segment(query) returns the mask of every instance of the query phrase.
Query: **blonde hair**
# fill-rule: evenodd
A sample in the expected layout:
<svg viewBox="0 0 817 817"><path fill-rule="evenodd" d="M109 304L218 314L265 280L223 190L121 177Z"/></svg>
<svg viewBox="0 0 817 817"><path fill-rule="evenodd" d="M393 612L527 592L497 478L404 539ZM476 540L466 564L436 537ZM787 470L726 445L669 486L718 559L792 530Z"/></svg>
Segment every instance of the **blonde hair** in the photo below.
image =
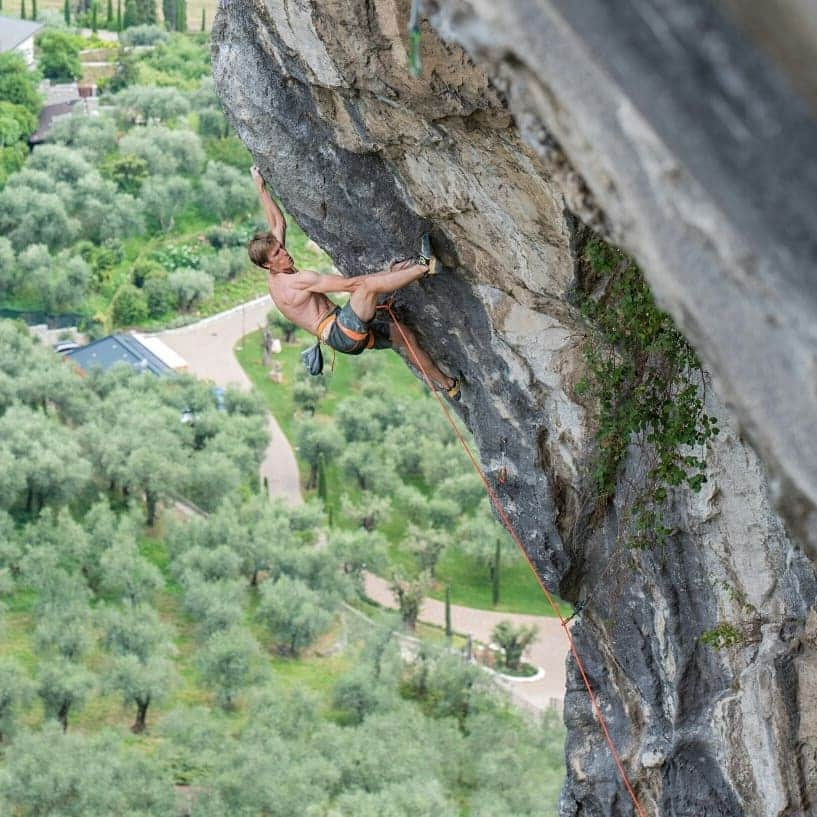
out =
<svg viewBox="0 0 817 817"><path fill-rule="evenodd" d="M272 232L256 233L250 241L247 248L250 260L258 267L266 268L269 258L269 253L280 247L280 242Z"/></svg>

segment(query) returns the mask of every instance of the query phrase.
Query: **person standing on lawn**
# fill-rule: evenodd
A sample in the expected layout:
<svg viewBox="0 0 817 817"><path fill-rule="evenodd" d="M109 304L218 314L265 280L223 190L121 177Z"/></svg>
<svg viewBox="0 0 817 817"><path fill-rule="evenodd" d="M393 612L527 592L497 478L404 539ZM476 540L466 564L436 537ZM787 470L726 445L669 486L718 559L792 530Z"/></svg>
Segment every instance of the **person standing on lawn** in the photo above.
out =
<svg viewBox="0 0 817 817"><path fill-rule="evenodd" d="M423 235L420 257L393 263L387 270L367 275L344 277L296 269L293 259L286 249L286 223L280 209L270 195L258 168L254 166L251 171L271 231L256 234L248 244L248 254L254 264L268 271L268 285L273 302L286 318L340 353L356 355L367 349L406 348L406 343L395 325L388 319L375 318L379 297L404 287L426 275L435 274L441 267L432 254L428 235ZM460 399L459 381L444 374L426 352L419 346L413 333L406 327L401 328L422 366L436 386L447 393L452 399ZM342 308L327 297L331 293L350 293L350 298Z"/></svg>

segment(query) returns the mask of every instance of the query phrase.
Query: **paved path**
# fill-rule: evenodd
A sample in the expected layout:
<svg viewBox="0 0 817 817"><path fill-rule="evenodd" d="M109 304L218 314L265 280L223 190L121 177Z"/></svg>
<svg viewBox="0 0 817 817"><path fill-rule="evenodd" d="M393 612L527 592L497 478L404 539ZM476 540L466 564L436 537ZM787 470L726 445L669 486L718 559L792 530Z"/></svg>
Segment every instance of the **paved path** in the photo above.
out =
<svg viewBox="0 0 817 817"><path fill-rule="evenodd" d="M491 643L491 633L496 624L503 620L511 620L516 624L535 625L540 633L537 639L526 652L526 659L544 670L544 677L536 681L512 682L514 696L520 698L533 709L540 711L553 703L561 706L564 697L565 675L566 639L558 619L547 617L496 612L451 605L452 629L458 633L467 634L486 644ZM365 591L367 596L382 606L393 609L397 606L387 581L372 574L365 574ZM419 617L421 621L445 627L445 606L443 602L428 598L423 603Z"/></svg>
<svg viewBox="0 0 817 817"><path fill-rule="evenodd" d="M233 354L233 349L241 337L264 325L271 306L270 297L265 297L183 328L160 332L157 336L188 362L191 373L222 386L232 384L249 391L253 386ZM546 617L497 613L452 605L452 627L459 633L470 634L479 641L489 644L491 631L500 620L509 619L516 623L533 624L539 629L539 636L527 653L529 660L546 671L543 679L535 681L512 682L507 685L512 696L527 709L541 711L553 703L561 706L564 697L566 640L557 619ZM267 477L271 495L285 495L294 505L302 502L297 463L290 445L274 418L269 415L270 444L261 467L261 475ZM396 604L385 580L371 574L366 574L366 594L382 606L393 608ZM420 613L420 621L445 626L444 603L426 598Z"/></svg>
<svg viewBox="0 0 817 817"><path fill-rule="evenodd" d="M267 314L273 305L268 295L239 307L181 328L157 333L158 337L187 361L191 373L222 386L235 385L246 391L252 390L252 384L234 356L233 349L241 337L265 325ZM284 495L293 505L302 503L297 464L291 446L272 415L268 415L267 425L270 436L270 443L260 468L260 474L268 480L270 493L277 496Z"/></svg>

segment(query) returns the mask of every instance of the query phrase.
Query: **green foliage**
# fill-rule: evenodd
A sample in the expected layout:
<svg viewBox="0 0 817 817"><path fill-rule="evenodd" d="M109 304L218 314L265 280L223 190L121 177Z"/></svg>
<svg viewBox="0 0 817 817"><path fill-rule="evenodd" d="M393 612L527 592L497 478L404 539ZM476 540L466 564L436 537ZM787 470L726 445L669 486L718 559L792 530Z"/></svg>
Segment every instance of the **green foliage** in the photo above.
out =
<svg viewBox="0 0 817 817"><path fill-rule="evenodd" d="M100 167L101 174L113 181L121 192L138 195L144 181L148 176L148 164L144 159L133 154L110 155Z"/></svg>
<svg viewBox="0 0 817 817"><path fill-rule="evenodd" d="M168 284L174 295L179 308L184 312L189 312L201 301L212 295L213 289L213 279L206 273L199 270L181 268L175 271L168 277Z"/></svg>
<svg viewBox="0 0 817 817"><path fill-rule="evenodd" d="M215 689L217 703L224 709L234 709L236 697L241 690L258 680L261 652L257 642L247 630L239 627L232 629L214 633L206 643L200 657L200 667L205 683Z"/></svg>
<svg viewBox="0 0 817 817"><path fill-rule="evenodd" d="M166 178L156 177L149 178L143 185L139 196L149 223L153 225L155 229L166 232L172 229L175 219L185 208L192 198L192 185L188 180L180 176L170 176Z"/></svg>
<svg viewBox="0 0 817 817"><path fill-rule="evenodd" d="M19 141L27 139L37 128L37 118L31 111L22 105L0 100L0 145L7 146L12 146Z"/></svg>
<svg viewBox="0 0 817 817"><path fill-rule="evenodd" d="M71 81L82 77L82 67L79 56L82 39L76 35L53 29L47 29L36 37L36 44L40 50L38 61L39 66L45 77L57 81Z"/></svg>
<svg viewBox="0 0 817 817"><path fill-rule="evenodd" d="M112 94L116 94L126 88L135 84L138 79L138 61L136 55L121 48L117 55L115 62L114 74L103 84L101 78L99 83L100 91L105 91Z"/></svg>
<svg viewBox="0 0 817 817"><path fill-rule="evenodd" d="M274 582L266 582L262 585L258 614L259 619L264 623L281 653L286 655L297 656L303 649L311 644L328 626L332 618L326 607L326 599L300 579L281 576Z"/></svg>
<svg viewBox="0 0 817 817"><path fill-rule="evenodd" d="M171 122L187 114L190 108L187 98L175 88L140 85L130 85L118 93L113 100L117 107L117 117L122 124L129 125L138 123L151 124L162 122Z"/></svg>
<svg viewBox="0 0 817 817"><path fill-rule="evenodd" d="M51 124L48 134L49 143L62 145L82 150L86 156L98 161L107 154L114 152L117 146L117 138L116 129L111 118L106 116L90 117L83 113L78 113L65 117L61 117ZM101 168L105 167L104 163Z"/></svg>
<svg viewBox="0 0 817 817"><path fill-rule="evenodd" d="M118 290L112 301L112 317L116 326L129 326L138 324L146 318L148 313L148 305L144 292L131 284L125 282Z"/></svg>
<svg viewBox="0 0 817 817"><path fill-rule="evenodd" d="M120 140L120 151L137 155L147 162L150 174L166 177L176 174L195 175L200 171L204 156L198 135L188 129L172 130L159 125L132 130Z"/></svg>
<svg viewBox="0 0 817 817"><path fill-rule="evenodd" d="M631 444L635 443L647 458L645 488L631 504L631 518L626 535L632 547L648 547L662 543L670 532L663 523L661 510L671 489L683 485L697 492L706 481L706 463L700 451L718 433L717 420L705 412L704 399L705 376L693 351L667 314L657 308L638 268L630 259L597 239L586 245L584 253L591 281L604 280L603 295L583 298L580 309L595 329L583 346L588 375L577 387L578 393L590 395L598 409L598 453L592 475L601 501L611 498L616 488L619 469Z"/></svg>
<svg viewBox="0 0 817 817"><path fill-rule="evenodd" d="M202 177L199 195L199 204L203 212L211 213L222 220L252 213L257 207L257 194L249 177L235 168L219 162L209 161Z"/></svg>
<svg viewBox="0 0 817 817"><path fill-rule="evenodd" d="M503 620L496 625L491 634L492 640L500 646L504 654L504 664L510 669L514 670L519 668L524 650L536 639L538 632L536 626L515 625L509 620Z"/></svg>
<svg viewBox="0 0 817 817"><path fill-rule="evenodd" d="M43 104L43 99L38 87L40 77L36 71L30 71L22 56L12 50L0 54L0 100L20 105L30 112L35 117L39 115Z"/></svg>
<svg viewBox="0 0 817 817"><path fill-rule="evenodd" d="M721 622L716 626L703 632L699 637L701 643L718 650L740 645L745 639L733 624L726 622Z"/></svg>

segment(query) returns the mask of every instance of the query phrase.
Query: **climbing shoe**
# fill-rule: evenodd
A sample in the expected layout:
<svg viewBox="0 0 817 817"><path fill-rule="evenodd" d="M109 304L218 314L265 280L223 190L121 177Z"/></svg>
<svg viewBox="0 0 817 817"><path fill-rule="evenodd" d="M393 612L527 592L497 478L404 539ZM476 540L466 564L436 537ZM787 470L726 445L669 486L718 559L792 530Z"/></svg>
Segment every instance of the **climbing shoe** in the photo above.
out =
<svg viewBox="0 0 817 817"><path fill-rule="evenodd" d="M431 247L430 234L424 233L421 238L421 243L420 252L418 256L418 262L428 267L427 276L437 275L442 270L442 266L434 255Z"/></svg>
<svg viewBox="0 0 817 817"><path fill-rule="evenodd" d="M460 401L461 397L460 381L454 377L453 383L450 387L446 389L446 393L450 400L455 401Z"/></svg>

